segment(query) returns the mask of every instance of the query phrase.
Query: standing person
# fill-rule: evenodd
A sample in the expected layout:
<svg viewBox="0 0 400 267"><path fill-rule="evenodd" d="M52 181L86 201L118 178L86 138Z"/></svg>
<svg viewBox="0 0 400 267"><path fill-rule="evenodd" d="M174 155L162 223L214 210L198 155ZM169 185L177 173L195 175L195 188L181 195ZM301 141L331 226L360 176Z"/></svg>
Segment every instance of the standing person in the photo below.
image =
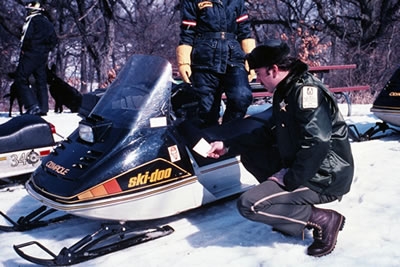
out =
<svg viewBox="0 0 400 267"><path fill-rule="evenodd" d="M248 79L252 78L245 68L245 54L250 52L255 46L255 41L251 36L250 23L244 0L229 0L214 1L192 0L181 0L181 13L182 17L180 39L179 45L176 50L179 72L184 82L192 84L193 89L199 100L199 114L200 124L204 127L218 124L221 99L221 94L225 92L227 99L226 111L223 116L223 122L225 123L237 118L243 118L252 100L252 94Z"/></svg>
<svg viewBox="0 0 400 267"><path fill-rule="evenodd" d="M39 2L35 1L28 3L25 7L28 12L25 22L23 26L21 41L21 50L20 57L16 72L16 85L18 89L18 94L21 98L26 110L26 114L42 115L46 115L49 109L48 102L48 91L47 84L46 69L49 52L53 49L57 42L57 38L53 24L49 21L48 17L44 15L45 10L41 6ZM32 74L35 79L35 83L33 87L36 92L29 86L29 78Z"/></svg>
<svg viewBox="0 0 400 267"><path fill-rule="evenodd" d="M286 43L275 40L271 40L253 50L247 57L250 67L256 69L257 77L267 90L274 93L273 99L272 124L267 126L265 133L274 132L281 162L281 168L274 174L265 174L270 177L264 182L242 194L238 201L239 212L248 219L270 225L276 230L292 236L300 235L305 228L312 229L314 241L307 249L308 256L323 256L330 253L334 248L336 244L338 233L344 227L345 217L341 214L333 210L318 208L314 205L340 200L350 189L354 171L353 159L350 144L348 138L348 128L338 108L335 98L318 79L308 72L308 66L299 60L288 56L289 48ZM217 158L227 152L228 148L239 152L246 143L258 141L261 135L256 136L253 132L252 136L242 136L234 140L218 141L213 143L209 153L209 157Z"/></svg>

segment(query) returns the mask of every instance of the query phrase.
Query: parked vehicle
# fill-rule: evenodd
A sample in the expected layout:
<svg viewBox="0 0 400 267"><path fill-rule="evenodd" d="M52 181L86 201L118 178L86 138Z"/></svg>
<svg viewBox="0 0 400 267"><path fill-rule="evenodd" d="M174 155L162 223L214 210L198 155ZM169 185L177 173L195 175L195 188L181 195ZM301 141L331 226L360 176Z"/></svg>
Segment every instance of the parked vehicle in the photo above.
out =
<svg viewBox="0 0 400 267"><path fill-rule="evenodd" d="M12 224L11 228L15 230L24 230L43 225L41 220L25 220L40 214L62 211L72 215L94 219L116 221L113 225L108 224L95 233L89 235L69 248L64 248L57 256L37 241L14 246L17 253L28 260L41 265L70 265L87 260L142 242L163 236L174 231L169 225L148 229L131 229L128 224L122 222L152 220L174 215L243 192L259 183L256 177L244 167L238 155L227 155L217 160L204 157L193 150L198 141L203 139L209 142L226 138L254 130L271 117L270 109L256 115L211 129L200 129L191 123L190 117L196 107L196 99L182 96L188 92L182 87L173 86L171 63L160 57L140 55L135 55L126 64L116 79L104 93L91 111L86 108L78 127L66 140L61 142L50 155L45 158L26 185L28 193L45 206L16 222L7 217ZM44 259L25 253L24 248L35 244L51 255L50 259Z"/></svg>
<svg viewBox="0 0 400 267"><path fill-rule="evenodd" d="M382 122L378 122L372 127L365 132L361 134L353 125L351 128L352 132L351 133L355 141L362 141L380 138L382 134L393 133L400 134L400 129L397 127L400 127L400 66L393 74L373 103L371 111L375 116L382 120Z"/></svg>
<svg viewBox="0 0 400 267"><path fill-rule="evenodd" d="M377 117L386 122L395 126L400 126L400 66L394 73L383 89L375 100L371 109L371 110Z"/></svg>
<svg viewBox="0 0 400 267"><path fill-rule="evenodd" d="M41 164L41 160L50 153L55 145L53 134L55 134L55 127L39 116L31 115L24 115L15 117L0 125L0 188L5 188L15 184L24 183L29 177L32 172Z"/></svg>

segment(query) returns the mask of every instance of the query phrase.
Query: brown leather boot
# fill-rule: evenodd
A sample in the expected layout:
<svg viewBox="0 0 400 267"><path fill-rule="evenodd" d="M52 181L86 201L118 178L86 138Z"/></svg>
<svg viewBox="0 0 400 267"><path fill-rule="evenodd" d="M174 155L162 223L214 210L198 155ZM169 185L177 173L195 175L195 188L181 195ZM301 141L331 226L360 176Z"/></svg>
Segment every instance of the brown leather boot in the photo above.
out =
<svg viewBox="0 0 400 267"><path fill-rule="evenodd" d="M345 221L345 217L337 212L332 210L316 208L317 207L312 207L312 214L306 226L310 228L315 230L313 232L314 238L314 242L308 247L307 252L308 255L319 257L326 255L330 253L334 250L336 244L337 238L339 231L343 229Z"/></svg>

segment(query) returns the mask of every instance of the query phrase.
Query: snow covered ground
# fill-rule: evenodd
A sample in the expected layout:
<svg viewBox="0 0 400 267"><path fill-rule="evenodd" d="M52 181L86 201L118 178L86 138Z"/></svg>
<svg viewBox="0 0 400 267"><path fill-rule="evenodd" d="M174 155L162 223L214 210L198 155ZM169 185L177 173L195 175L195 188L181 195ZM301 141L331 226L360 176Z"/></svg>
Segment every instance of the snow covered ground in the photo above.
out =
<svg viewBox="0 0 400 267"><path fill-rule="evenodd" d="M168 236L98 258L75 266L134 266L141 267L166 266L170 267L191 266L226 266L233 267L280 266L364 266L400 266L400 176L400 166L398 162L400 154L400 136L392 136L376 140L352 144L356 167L356 171L351 191L341 201L320 206L335 209L346 216L346 223L344 229L339 235L336 248L330 255L320 258L306 256L306 247L312 243L311 233L307 233L305 240L285 236L272 231L270 227L244 219L237 213L235 198L149 223L159 225L170 224L176 231ZM12 267L17 266L34 266L14 253L13 245L35 240L50 248L57 254L64 247L69 247L84 236L97 230L102 222L83 218L74 218L64 222L35 230L19 233L1 233L0 252L0 261L2 266ZM15 219L39 206L37 202L27 194L23 188L18 188L11 192L0 192L0 210ZM346 118L349 124L356 124L360 131L366 130L379 120L369 112L370 105L353 105L353 116ZM66 136L76 127L80 118L74 114L53 114L51 111L45 119L53 123L60 134ZM8 119L5 114L0 114L0 124ZM142 226L147 222L137 222Z"/></svg>

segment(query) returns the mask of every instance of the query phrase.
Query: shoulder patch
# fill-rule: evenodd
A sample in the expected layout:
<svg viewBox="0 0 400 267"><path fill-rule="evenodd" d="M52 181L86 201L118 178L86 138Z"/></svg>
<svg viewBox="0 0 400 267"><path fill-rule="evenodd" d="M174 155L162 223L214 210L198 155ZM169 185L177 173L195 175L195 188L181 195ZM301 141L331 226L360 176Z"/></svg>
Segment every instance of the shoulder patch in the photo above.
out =
<svg viewBox="0 0 400 267"><path fill-rule="evenodd" d="M302 107L303 109L314 108L318 107L318 88L314 86L304 86L302 89Z"/></svg>
<svg viewBox="0 0 400 267"><path fill-rule="evenodd" d="M213 3L210 1L203 1L199 3L198 2L198 7L200 10L204 8L211 7L213 7Z"/></svg>

